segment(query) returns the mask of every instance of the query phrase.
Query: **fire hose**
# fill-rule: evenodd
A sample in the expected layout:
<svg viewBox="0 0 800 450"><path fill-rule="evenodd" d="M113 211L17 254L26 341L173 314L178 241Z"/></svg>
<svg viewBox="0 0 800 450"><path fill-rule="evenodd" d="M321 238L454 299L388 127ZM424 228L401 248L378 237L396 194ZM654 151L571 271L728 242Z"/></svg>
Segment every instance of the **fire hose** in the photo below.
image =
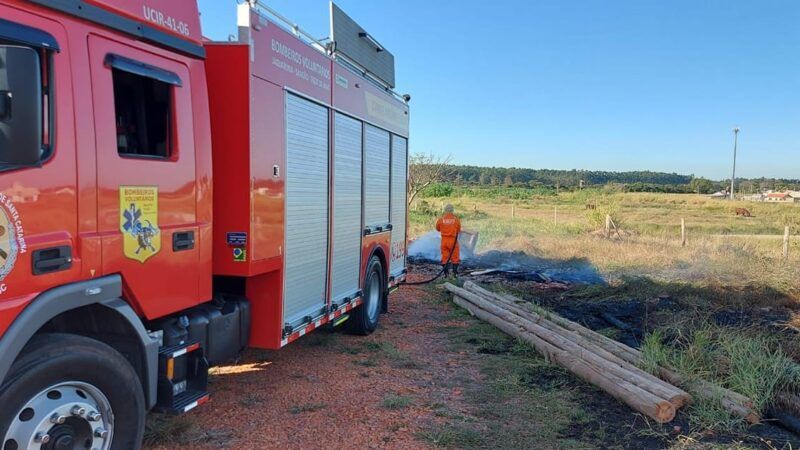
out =
<svg viewBox="0 0 800 450"><path fill-rule="evenodd" d="M453 246L450 250L449 255L445 264L443 264L441 271L434 277L428 280L416 282L410 282L404 281L400 283L402 285L415 286L428 284L433 282L441 277L445 274L447 266L451 263L452 257L454 253L456 248L459 244L458 239L458 235L456 235L455 240Z"/></svg>

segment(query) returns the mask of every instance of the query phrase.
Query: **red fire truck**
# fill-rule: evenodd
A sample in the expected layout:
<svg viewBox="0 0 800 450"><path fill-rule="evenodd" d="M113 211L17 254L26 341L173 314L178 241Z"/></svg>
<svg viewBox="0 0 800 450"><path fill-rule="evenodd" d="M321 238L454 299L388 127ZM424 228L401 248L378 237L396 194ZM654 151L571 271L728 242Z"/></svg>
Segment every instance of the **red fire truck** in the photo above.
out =
<svg viewBox="0 0 800 450"><path fill-rule="evenodd" d="M410 97L394 93L394 57L376 39L331 3L332 37L321 43L255 0L237 6L238 36L221 43L202 38L197 4L191 0L0 0L0 436L2 449L130 449L140 447L147 410L181 414L207 401L207 368L233 359L247 346L277 350L320 326L342 326L357 334L370 334L388 307L388 296L405 278L407 159Z"/></svg>

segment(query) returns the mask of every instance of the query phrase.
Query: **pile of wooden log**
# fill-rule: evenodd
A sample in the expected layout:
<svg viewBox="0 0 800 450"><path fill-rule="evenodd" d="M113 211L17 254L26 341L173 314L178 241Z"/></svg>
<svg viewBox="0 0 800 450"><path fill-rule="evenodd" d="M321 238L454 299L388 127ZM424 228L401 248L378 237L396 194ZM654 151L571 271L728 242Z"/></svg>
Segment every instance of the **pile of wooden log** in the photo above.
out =
<svg viewBox="0 0 800 450"><path fill-rule="evenodd" d="M540 314L521 305L522 301L517 298L492 292L468 281L463 289L448 283L444 287L454 295L454 302L478 318L491 324L506 333L529 343L550 361L558 364L638 411L660 423L667 423L674 419L677 409L691 401L691 395L674 385L688 386L695 395L719 400L727 409L752 423L758 422L760 417L750 406L749 400L744 396L707 382L687 380L678 374L665 368L659 368L657 377L640 369L642 356L640 352L571 321L550 313Z"/></svg>

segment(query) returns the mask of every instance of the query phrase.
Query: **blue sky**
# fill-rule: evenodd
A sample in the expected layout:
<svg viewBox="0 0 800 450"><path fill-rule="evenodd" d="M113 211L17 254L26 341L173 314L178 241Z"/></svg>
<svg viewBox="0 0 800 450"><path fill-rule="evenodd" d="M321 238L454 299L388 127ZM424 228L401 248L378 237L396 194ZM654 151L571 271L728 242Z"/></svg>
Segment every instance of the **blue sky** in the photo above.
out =
<svg viewBox="0 0 800 450"><path fill-rule="evenodd" d="M795 0L538 0L522 1L340 0L336 2L396 56L398 92L412 94L412 151L451 155L456 163L541 168L607 170L654 170L694 174L720 179L730 177L733 126L742 127L737 175L800 178L800 3ZM269 0L268 4L320 38L329 35L328 0ZM235 0L200 0L204 35L221 40L235 32Z"/></svg>

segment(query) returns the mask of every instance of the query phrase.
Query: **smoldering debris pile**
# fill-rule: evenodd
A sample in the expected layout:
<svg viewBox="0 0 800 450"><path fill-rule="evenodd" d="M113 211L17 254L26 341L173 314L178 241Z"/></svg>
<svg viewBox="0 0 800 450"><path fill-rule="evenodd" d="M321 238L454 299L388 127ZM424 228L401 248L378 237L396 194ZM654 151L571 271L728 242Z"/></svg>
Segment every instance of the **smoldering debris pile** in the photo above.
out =
<svg viewBox="0 0 800 450"><path fill-rule="evenodd" d="M512 252L508 251L492 250L481 253L474 252L470 247L461 245L461 276L487 283L504 282L529 282L555 288L578 284L605 284L604 280L597 270L587 262L579 260L569 261L559 261L536 257L520 251ZM414 265L415 272L425 274L438 272L441 255L440 245L441 241L438 232L430 232L413 241L408 247L409 262Z"/></svg>

